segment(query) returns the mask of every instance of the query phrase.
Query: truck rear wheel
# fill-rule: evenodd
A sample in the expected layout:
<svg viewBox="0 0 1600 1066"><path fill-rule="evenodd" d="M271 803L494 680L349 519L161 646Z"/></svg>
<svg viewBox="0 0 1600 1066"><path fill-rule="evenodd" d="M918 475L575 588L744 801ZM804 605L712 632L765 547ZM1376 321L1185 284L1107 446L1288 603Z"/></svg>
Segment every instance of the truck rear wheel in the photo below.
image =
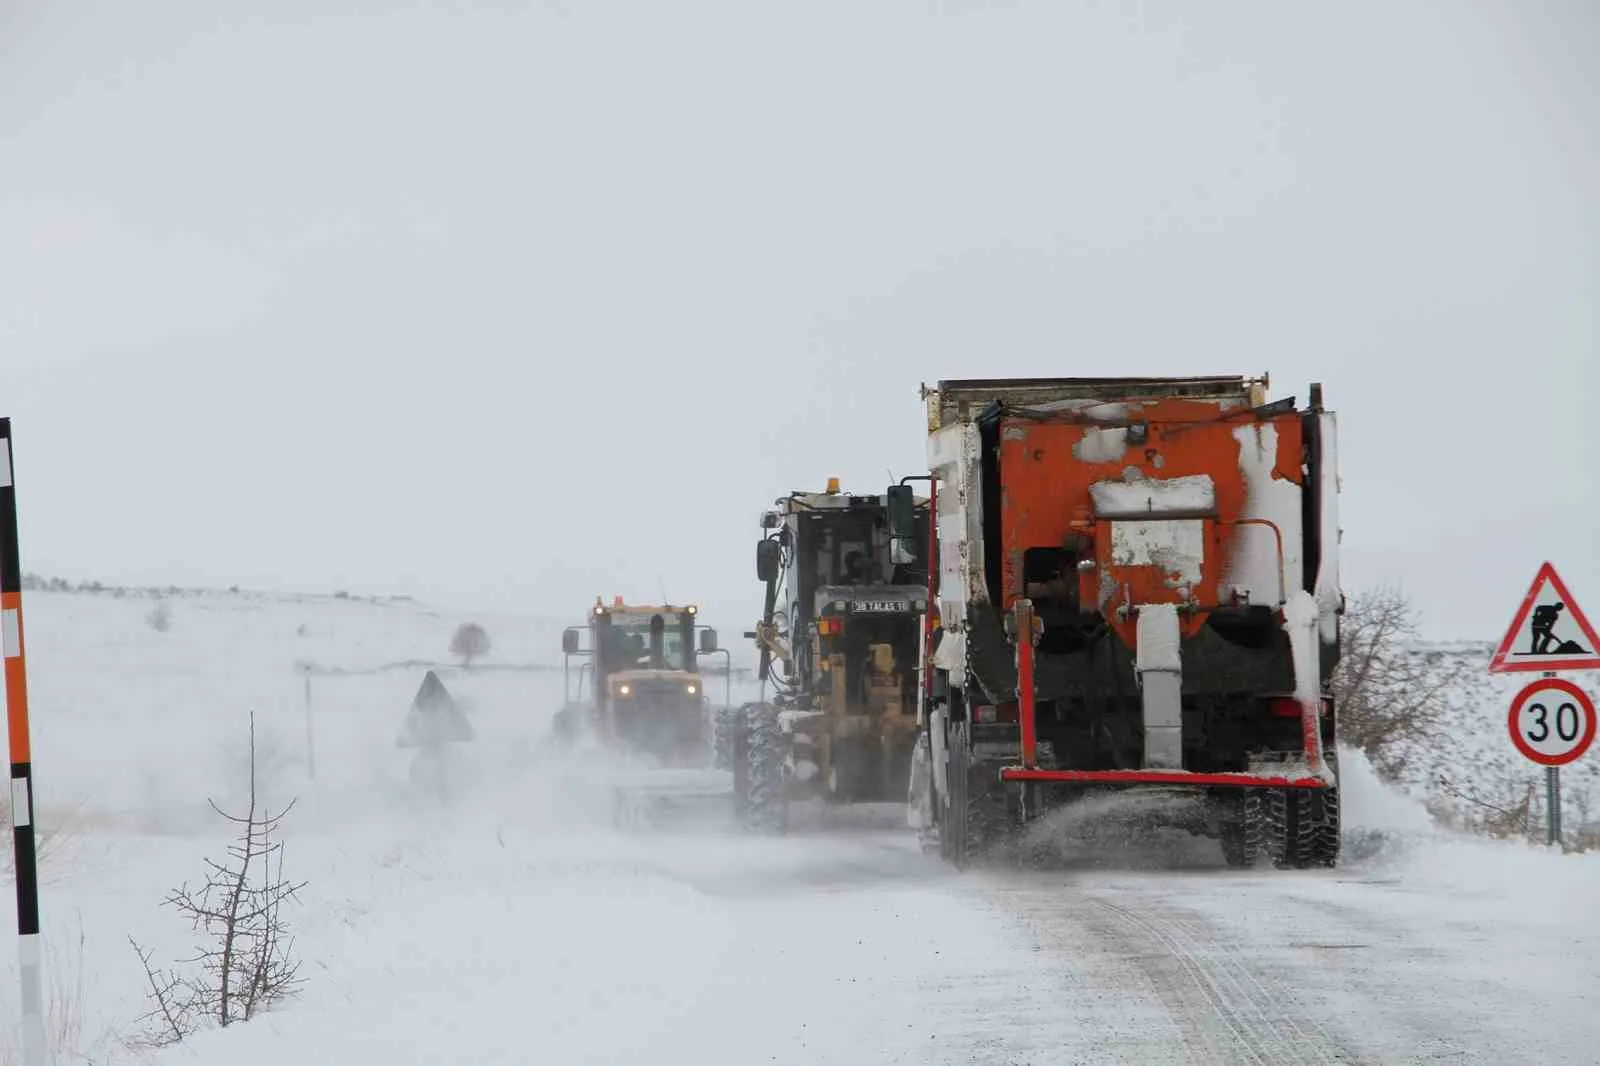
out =
<svg viewBox="0 0 1600 1066"><path fill-rule="evenodd" d="M1263 851L1262 831L1264 824L1262 809L1262 791L1257 789L1246 789L1237 802L1238 811L1224 820L1220 826L1219 839L1227 866L1238 868L1252 868Z"/></svg>
<svg viewBox="0 0 1600 1066"><path fill-rule="evenodd" d="M1337 866L1341 842L1339 789L1336 785L1321 789L1272 789L1264 800L1263 834L1274 865L1280 869L1331 868ZM1330 751L1325 758L1337 781L1338 773L1337 756Z"/></svg>
<svg viewBox="0 0 1600 1066"><path fill-rule="evenodd" d="M939 827L941 856L958 868L964 868L1005 836L1008 825L1008 813L1004 793L997 779L989 780L993 767L973 761L971 757L968 723L960 722L951 724L947 749L947 797L940 810Z"/></svg>

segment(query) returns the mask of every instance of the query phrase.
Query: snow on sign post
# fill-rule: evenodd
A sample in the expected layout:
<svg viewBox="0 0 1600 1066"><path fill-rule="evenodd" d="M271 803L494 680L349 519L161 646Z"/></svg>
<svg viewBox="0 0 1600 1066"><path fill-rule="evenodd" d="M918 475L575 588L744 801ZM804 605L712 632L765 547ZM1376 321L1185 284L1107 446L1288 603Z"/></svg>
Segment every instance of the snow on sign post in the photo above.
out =
<svg viewBox="0 0 1600 1066"><path fill-rule="evenodd" d="M1592 699L1574 683L1554 676L1559 672L1600 670L1600 637L1549 561L1541 566L1490 662L1489 673L1540 672L1544 677L1525 686L1511 704L1508 725L1515 746L1526 758L1547 768L1547 842L1557 845L1561 838L1561 808L1559 767L1580 758L1590 747L1596 731L1596 715Z"/></svg>

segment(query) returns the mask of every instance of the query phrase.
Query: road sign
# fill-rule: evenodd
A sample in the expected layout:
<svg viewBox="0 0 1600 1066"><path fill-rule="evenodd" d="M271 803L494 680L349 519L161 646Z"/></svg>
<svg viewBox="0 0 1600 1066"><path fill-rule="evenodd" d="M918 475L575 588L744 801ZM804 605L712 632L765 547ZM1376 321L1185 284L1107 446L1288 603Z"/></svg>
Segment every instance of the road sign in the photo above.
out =
<svg viewBox="0 0 1600 1066"><path fill-rule="evenodd" d="M1595 706L1588 694L1571 681L1554 677L1540 679L1527 684L1513 700L1508 718L1508 727L1515 746L1527 759L1548 767L1555 767L1573 762L1585 753L1595 738L1597 723Z"/></svg>
<svg viewBox="0 0 1600 1066"><path fill-rule="evenodd" d="M1600 670L1600 637L1549 562L1545 562L1541 567L1490 663L1489 673Z"/></svg>

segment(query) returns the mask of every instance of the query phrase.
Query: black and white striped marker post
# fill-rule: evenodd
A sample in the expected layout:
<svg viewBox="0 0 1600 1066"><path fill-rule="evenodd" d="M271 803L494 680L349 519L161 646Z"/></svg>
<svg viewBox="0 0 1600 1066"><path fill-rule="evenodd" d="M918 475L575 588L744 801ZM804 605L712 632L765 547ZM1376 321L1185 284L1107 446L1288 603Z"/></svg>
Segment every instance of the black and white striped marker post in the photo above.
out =
<svg viewBox="0 0 1600 1066"><path fill-rule="evenodd" d="M21 971L21 1017L24 1066L44 1066L46 1059L43 1011L37 865L21 595L20 555L10 419L0 417L0 650L3 654L5 695L8 721L12 819L14 828L15 876Z"/></svg>

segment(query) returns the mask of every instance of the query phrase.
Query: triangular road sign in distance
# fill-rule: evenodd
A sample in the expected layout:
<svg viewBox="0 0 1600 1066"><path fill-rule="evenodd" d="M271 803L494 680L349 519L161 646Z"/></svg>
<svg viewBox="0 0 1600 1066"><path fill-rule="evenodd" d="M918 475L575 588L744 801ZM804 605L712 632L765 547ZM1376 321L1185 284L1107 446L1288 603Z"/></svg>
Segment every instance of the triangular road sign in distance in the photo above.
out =
<svg viewBox="0 0 1600 1066"><path fill-rule="evenodd" d="M417 746L429 746L453 742L468 742L475 739L475 733L470 723L451 695L433 671L429 669L408 711L399 743L402 747Z"/></svg>
<svg viewBox="0 0 1600 1066"><path fill-rule="evenodd" d="M1489 664L1489 673L1600 670L1600 637L1549 562L1544 562Z"/></svg>

